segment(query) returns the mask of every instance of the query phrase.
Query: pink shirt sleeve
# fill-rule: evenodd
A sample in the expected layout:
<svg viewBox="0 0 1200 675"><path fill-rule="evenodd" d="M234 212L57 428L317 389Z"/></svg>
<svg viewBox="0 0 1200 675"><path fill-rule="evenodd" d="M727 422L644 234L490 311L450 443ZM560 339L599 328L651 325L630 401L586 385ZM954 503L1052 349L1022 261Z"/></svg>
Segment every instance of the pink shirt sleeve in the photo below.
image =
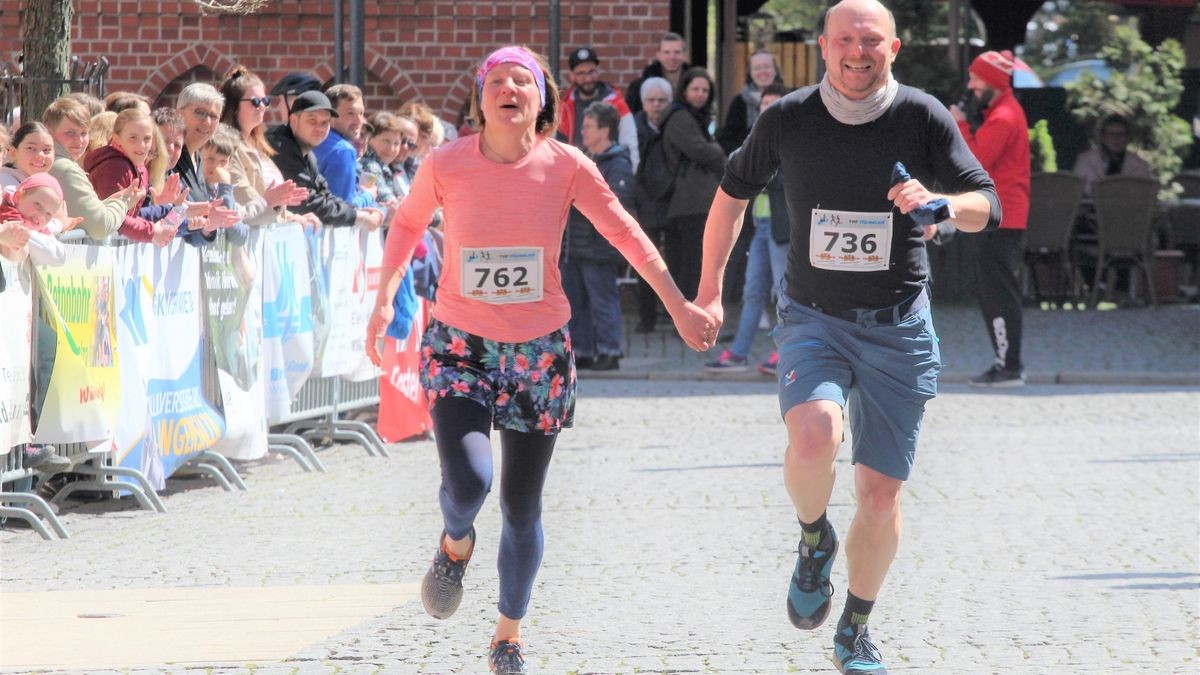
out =
<svg viewBox="0 0 1200 675"><path fill-rule="evenodd" d="M658 251L637 222L622 206L593 162L580 154L573 190L574 205L593 225L629 262L636 269L661 257Z"/></svg>
<svg viewBox="0 0 1200 675"><path fill-rule="evenodd" d="M405 273L413 252L422 237L436 210L443 203L436 186L435 171L435 153L431 153L422 162L415 177L409 194L402 202L391 222L384 251L383 266L389 268L399 268L401 276Z"/></svg>

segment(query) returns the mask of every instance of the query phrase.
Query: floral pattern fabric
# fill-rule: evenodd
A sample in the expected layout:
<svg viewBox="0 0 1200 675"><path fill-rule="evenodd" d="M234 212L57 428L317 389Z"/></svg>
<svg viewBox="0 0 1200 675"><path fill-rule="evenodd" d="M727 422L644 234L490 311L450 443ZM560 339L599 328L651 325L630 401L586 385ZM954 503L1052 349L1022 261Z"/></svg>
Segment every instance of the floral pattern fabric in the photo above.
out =
<svg viewBox="0 0 1200 675"><path fill-rule="evenodd" d="M421 383L431 410L439 400L448 396L464 397L476 401L492 411L494 428L553 435L573 424L576 390L576 370L569 332L564 328L526 342L512 343L489 340L447 325L435 319L431 321L423 337L421 356Z"/></svg>

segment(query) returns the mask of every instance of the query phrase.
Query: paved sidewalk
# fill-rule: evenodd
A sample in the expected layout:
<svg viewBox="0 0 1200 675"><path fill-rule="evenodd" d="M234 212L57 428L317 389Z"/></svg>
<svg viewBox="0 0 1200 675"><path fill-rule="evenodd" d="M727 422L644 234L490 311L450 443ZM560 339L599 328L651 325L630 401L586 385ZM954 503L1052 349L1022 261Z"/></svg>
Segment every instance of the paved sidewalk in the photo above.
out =
<svg viewBox="0 0 1200 675"><path fill-rule="evenodd" d="M369 458L360 448L341 446L322 453L330 474L303 474L294 463L265 461L244 468L249 493L224 493L205 480L171 480L165 514L74 503L62 516L72 539L45 543L28 530L0 530L0 661L6 673L69 667L73 673L482 673L495 609L498 506L493 493L477 521L480 538L461 610L447 622L426 617L414 590L432 555L440 525L436 499L437 459L431 442L397 445L392 459ZM949 385L929 406L916 471L905 493L905 539L871 623L893 673L1185 673L1200 669L1200 597L1198 484L1200 393L1191 388L1033 386L1003 394ZM828 658L833 623L809 634L791 628L783 605L799 530L779 476L783 433L770 383L610 381L584 377L576 427L562 435L545 496L547 547L525 634L534 673L834 673ZM853 508L852 475L844 452L829 516L844 534ZM836 603L845 599L845 557L835 563Z"/></svg>
<svg viewBox="0 0 1200 675"><path fill-rule="evenodd" d="M1200 385L1200 305L1164 305L1157 308L1092 311L1025 309L1023 357L1030 383L1161 385ZM691 351L678 339L668 318L660 318L656 332L649 334L634 334L635 319L627 315L625 325L625 356L620 370L609 377L647 377L659 379L693 379L704 376L703 363L716 359L725 343L703 355ZM935 303L933 313L945 365L940 381L959 384L987 369L994 359L978 307ZM752 365L766 359L774 346L764 329L757 334L750 356ZM722 335L736 331L737 309L727 315ZM732 379L763 379L754 373ZM712 376L730 380L730 373Z"/></svg>

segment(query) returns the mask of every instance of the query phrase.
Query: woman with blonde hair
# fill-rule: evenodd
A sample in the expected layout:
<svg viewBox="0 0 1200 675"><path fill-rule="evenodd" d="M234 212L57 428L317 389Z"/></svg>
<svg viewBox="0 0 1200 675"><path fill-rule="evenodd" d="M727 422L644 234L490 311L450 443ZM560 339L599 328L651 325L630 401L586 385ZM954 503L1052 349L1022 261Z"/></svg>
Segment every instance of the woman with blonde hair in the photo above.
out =
<svg viewBox="0 0 1200 675"><path fill-rule="evenodd" d="M557 434L573 424L576 375L568 324L570 308L557 270L568 210L578 208L656 290L691 348L707 350L716 332L713 319L681 295L654 247L633 218L626 213L593 162L578 149L554 140L560 95L544 59L522 47L510 46L491 53L477 69L472 108L482 132L446 144L427 156L391 224L376 303L366 334L367 354L377 366L382 360L377 343L392 318L392 300L408 261L436 207L444 208L445 258L432 318L422 342L421 382L432 410L442 478L439 497L444 525L433 562L422 583L422 602L431 616L444 619L453 614L462 600L462 578L475 544L474 521L490 488L493 470L490 430L499 429L502 460L500 494L502 521L499 546L499 616L489 651L489 667L498 674L525 673L521 628L542 556L541 496Z"/></svg>

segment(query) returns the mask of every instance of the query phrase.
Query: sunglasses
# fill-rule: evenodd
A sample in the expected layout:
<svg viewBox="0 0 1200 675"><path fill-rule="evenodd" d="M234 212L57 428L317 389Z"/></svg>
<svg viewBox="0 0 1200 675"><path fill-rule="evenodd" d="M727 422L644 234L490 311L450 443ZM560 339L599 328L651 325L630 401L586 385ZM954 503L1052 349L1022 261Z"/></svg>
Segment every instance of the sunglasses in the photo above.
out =
<svg viewBox="0 0 1200 675"><path fill-rule="evenodd" d="M241 101L249 102L256 108L263 108L269 106L270 102L270 97L266 96L254 97L242 98Z"/></svg>
<svg viewBox="0 0 1200 675"><path fill-rule="evenodd" d="M410 150L416 149L417 145L418 145L416 141L407 138L402 141L402 146Z"/></svg>

